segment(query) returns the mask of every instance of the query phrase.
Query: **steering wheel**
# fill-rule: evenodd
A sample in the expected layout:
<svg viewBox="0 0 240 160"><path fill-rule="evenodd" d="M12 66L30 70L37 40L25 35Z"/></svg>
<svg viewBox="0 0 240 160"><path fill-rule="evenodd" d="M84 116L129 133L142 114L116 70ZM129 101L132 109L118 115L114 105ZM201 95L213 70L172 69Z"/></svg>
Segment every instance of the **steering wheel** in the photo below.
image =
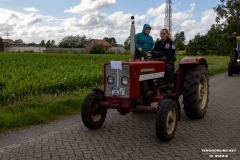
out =
<svg viewBox="0 0 240 160"><path fill-rule="evenodd" d="M146 52L151 54L151 58L152 60L165 61L166 59L166 55L165 57L164 53L161 52L151 51Z"/></svg>

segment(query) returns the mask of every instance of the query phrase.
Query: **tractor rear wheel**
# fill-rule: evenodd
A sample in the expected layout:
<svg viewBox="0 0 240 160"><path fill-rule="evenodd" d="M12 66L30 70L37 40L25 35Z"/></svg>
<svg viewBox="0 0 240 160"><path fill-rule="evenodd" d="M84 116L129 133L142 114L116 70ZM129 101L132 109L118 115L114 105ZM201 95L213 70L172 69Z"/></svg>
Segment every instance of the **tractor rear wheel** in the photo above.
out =
<svg viewBox="0 0 240 160"><path fill-rule="evenodd" d="M174 138L175 133L177 125L178 117L178 105L175 100L171 99L165 99L161 104L161 105L157 113L156 124L156 134L159 140L160 139L162 141L167 142Z"/></svg>
<svg viewBox="0 0 240 160"><path fill-rule="evenodd" d="M205 65L198 65L188 70L184 78L183 91L183 101L185 113L186 114L188 118L197 119L199 119L203 117L206 112L207 104L208 104L209 88L209 84L208 71Z"/></svg>
<svg viewBox="0 0 240 160"><path fill-rule="evenodd" d="M106 117L107 109L104 107L100 107L98 104L101 100L99 93L98 93L95 91L91 92L93 93L88 94L83 103L81 111L82 120L85 126L90 129L96 129L100 127L101 127L104 122Z"/></svg>

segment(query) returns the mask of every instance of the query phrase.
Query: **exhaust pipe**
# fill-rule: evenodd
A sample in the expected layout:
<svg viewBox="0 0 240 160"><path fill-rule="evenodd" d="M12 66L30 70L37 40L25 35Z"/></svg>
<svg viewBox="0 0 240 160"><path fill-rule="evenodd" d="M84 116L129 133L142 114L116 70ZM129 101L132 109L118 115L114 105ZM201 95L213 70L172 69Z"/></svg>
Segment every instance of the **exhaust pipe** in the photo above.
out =
<svg viewBox="0 0 240 160"><path fill-rule="evenodd" d="M131 61L135 61L135 29L134 20L134 16L131 16L132 21L131 25L130 34L130 47Z"/></svg>

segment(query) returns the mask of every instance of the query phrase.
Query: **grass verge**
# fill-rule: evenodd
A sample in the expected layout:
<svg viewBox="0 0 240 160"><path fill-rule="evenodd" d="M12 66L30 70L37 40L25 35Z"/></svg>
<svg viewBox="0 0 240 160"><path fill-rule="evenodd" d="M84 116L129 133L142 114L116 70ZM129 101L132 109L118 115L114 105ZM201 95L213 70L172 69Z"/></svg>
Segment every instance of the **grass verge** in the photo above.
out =
<svg viewBox="0 0 240 160"><path fill-rule="evenodd" d="M3 133L7 131L11 131L26 128L33 125L41 124L45 124L55 120L58 120L64 117L80 113L81 106L85 96L92 90L88 89L83 89L81 90L72 92L68 94L63 94L58 96L46 95L34 96L30 96L22 100L10 105L1 108L0 113L0 133Z"/></svg>

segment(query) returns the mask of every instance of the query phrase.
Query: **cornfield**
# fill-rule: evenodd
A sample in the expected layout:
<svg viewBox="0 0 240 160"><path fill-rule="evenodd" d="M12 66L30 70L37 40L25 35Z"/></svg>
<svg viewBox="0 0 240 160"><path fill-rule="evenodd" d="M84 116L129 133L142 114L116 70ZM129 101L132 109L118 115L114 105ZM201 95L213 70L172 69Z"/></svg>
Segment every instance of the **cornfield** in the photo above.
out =
<svg viewBox="0 0 240 160"><path fill-rule="evenodd" d="M100 55L78 54L65 54L33 53L0 53L0 101L1 105L18 100L24 97L29 95L50 94L58 94L62 92L68 92L82 88L91 87L102 85L103 81L103 66L104 62L111 60L125 60L129 59L129 56L111 55Z"/></svg>

